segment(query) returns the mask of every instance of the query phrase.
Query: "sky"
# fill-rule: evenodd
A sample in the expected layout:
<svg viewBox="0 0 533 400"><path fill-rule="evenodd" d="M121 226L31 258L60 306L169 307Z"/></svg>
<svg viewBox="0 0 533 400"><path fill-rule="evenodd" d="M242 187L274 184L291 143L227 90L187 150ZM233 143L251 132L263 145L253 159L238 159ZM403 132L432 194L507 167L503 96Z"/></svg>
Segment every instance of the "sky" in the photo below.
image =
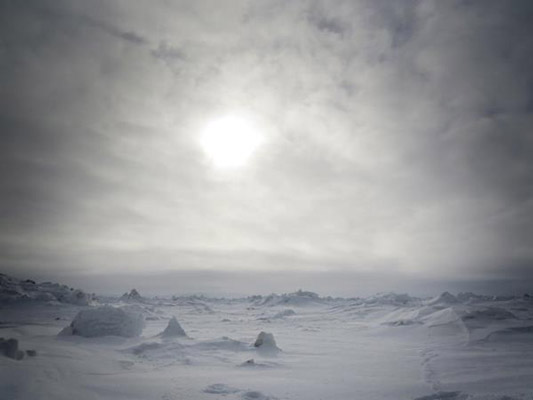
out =
<svg viewBox="0 0 533 400"><path fill-rule="evenodd" d="M243 293L306 289L341 295L413 286L413 282L533 282L533 3L529 1L382 1L217 0L205 1L0 1L0 269L15 276L60 281L95 291L122 292L134 286L153 292ZM241 118L261 140L244 164L229 169L216 164L201 142L207 126L227 117Z"/></svg>

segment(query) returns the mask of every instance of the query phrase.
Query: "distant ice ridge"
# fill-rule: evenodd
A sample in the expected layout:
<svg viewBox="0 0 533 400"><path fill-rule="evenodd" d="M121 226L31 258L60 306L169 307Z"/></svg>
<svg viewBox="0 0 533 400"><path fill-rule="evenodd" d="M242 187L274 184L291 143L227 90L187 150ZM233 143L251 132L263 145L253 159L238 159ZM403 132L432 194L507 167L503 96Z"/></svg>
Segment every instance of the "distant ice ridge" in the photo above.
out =
<svg viewBox="0 0 533 400"><path fill-rule="evenodd" d="M144 299L140 294L134 287L129 293L127 292L123 294L120 298L121 301L128 302L142 302L145 300Z"/></svg>
<svg viewBox="0 0 533 400"><path fill-rule="evenodd" d="M143 314L128 311L122 308L117 308L110 306L103 306L98 308L83 310L78 313L68 327L61 331L60 335L77 335L85 337L117 336L126 337L135 337L141 334L145 324Z"/></svg>
<svg viewBox="0 0 533 400"><path fill-rule="evenodd" d="M8 276L4 274L0 274L0 303L13 303L26 301L57 302L79 305L90 305L95 299L95 295L86 293L81 290L68 287L68 286L50 282L38 283L30 279L22 280Z"/></svg>
<svg viewBox="0 0 533 400"><path fill-rule="evenodd" d="M427 302L427 305L447 305L459 303L459 300L453 295L448 292L444 292L432 299Z"/></svg>
<svg viewBox="0 0 533 400"><path fill-rule="evenodd" d="M255 296L251 298L253 302L256 306L275 306L280 305L303 306L321 304L326 302L332 298L322 298L317 293L299 290L297 292L279 295L274 293L264 297L262 296Z"/></svg>
<svg viewBox="0 0 533 400"><path fill-rule="evenodd" d="M366 298L362 301L366 305L396 305L400 306L413 305L417 305L421 302L419 298L410 296L404 293L403 294L399 294L392 292L388 292L386 293L379 293L375 295Z"/></svg>

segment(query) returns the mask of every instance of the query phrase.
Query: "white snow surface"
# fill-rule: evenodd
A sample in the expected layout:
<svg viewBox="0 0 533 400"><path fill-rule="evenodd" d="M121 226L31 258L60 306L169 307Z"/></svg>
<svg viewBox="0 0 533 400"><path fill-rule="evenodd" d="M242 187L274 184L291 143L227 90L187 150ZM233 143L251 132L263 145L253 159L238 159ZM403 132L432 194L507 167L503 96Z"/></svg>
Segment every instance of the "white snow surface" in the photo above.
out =
<svg viewBox="0 0 533 400"><path fill-rule="evenodd" d="M18 302L0 305L0 337L17 339L21 348L37 350L37 356L16 360L0 356L0 398L16 400L50 399L65 400L123 399L140 400L218 400L268 399L293 400L343 399L389 400L533 400L533 302L529 297L497 298L476 295L454 296L456 303L444 295L435 303L402 295L377 295L370 298L332 299L302 293L294 295L256 296L244 299L219 299L176 297L172 299L145 299L143 304L123 305L120 299L108 299L111 304L97 307L45 301ZM254 346L259 332L269 332L283 351L271 353ZM187 328L187 336L162 337L160 334L174 317ZM70 322L88 336L58 336L59 332ZM132 335L140 328L123 314L149 318L140 336ZM266 315L283 314L289 304L298 310L289 317L260 319Z"/></svg>

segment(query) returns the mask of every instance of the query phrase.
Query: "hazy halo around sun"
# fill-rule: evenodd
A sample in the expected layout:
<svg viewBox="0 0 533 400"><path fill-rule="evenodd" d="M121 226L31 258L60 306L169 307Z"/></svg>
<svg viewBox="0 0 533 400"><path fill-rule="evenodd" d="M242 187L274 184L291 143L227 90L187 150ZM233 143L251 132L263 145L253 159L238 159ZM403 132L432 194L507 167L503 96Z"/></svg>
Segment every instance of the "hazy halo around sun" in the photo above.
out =
<svg viewBox="0 0 533 400"><path fill-rule="evenodd" d="M211 121L206 125L202 133L201 140L202 147L208 157L215 167L220 168L235 168L244 166L257 148L262 143L262 138L257 129L250 119L235 115L227 115Z"/></svg>

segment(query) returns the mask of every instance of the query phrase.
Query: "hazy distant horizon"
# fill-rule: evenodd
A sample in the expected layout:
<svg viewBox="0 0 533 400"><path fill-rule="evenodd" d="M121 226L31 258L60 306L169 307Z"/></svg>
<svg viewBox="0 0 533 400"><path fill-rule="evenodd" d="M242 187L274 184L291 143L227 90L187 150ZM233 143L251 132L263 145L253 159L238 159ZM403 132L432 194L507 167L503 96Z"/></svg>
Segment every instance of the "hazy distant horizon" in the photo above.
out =
<svg viewBox="0 0 533 400"><path fill-rule="evenodd" d="M0 271L19 279L30 279L40 282L48 281L63 284L92 293L105 296L119 296L134 288L146 297L182 295L203 295L209 297L218 297L235 298L248 296L290 293L300 290L316 292L322 297L365 297L385 292L405 293L417 297L432 297L446 291L456 294L463 292L471 292L484 295L506 295L521 296L526 293L532 294L533 281L522 281L498 278L479 280L449 280L439 279L427 280L397 275L377 277L371 274L366 275L341 271L326 271L309 273L301 271L288 273L256 272L201 271L192 270L161 273L124 275L102 274L65 274L61 276L47 273L43 275L36 271L20 274L15 271Z"/></svg>

